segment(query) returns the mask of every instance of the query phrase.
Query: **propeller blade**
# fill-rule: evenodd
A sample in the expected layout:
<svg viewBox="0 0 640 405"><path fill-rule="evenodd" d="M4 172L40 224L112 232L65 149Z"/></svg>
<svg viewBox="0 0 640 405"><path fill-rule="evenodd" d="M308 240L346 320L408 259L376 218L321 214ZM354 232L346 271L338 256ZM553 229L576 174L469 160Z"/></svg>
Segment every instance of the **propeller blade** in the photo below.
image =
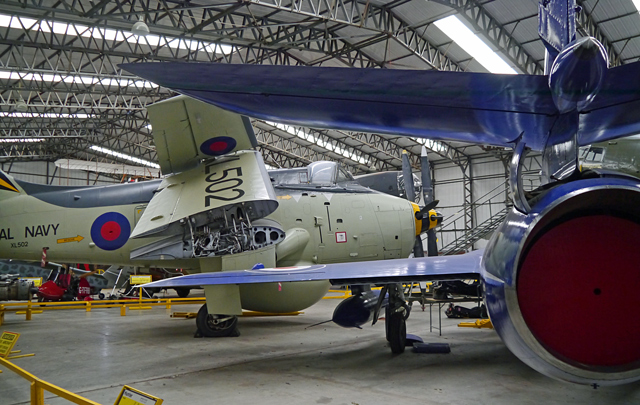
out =
<svg viewBox="0 0 640 405"><path fill-rule="evenodd" d="M423 146L421 152L421 178L423 190L423 195L425 206L424 210L427 212L432 209L437 205L438 201L433 199L434 195L431 179L429 162L426 147ZM437 239L435 229L429 229L427 232L427 248L428 256L438 256ZM435 204L431 203L435 202Z"/></svg>
<svg viewBox="0 0 640 405"><path fill-rule="evenodd" d="M428 204L423 207L420 211L416 212L415 217L416 215L416 219L421 220L426 218L427 222L429 219L427 216L430 210L434 209L437 205L439 202L439 200L433 200Z"/></svg>
<svg viewBox="0 0 640 405"><path fill-rule="evenodd" d="M413 250L414 256L415 257L424 257L424 247L422 241L421 235L417 235L415 241Z"/></svg>
<svg viewBox="0 0 640 405"><path fill-rule="evenodd" d="M408 152L403 151L402 156L402 168L404 188L405 193L407 200L414 202L415 200L415 191L413 181L413 177L412 170L410 164Z"/></svg>
<svg viewBox="0 0 640 405"><path fill-rule="evenodd" d="M426 149L423 145L421 152L421 178L423 194L423 201L426 206L433 201L433 189L431 179L430 171L430 167Z"/></svg>
<svg viewBox="0 0 640 405"><path fill-rule="evenodd" d="M437 238L436 234L435 229L430 229L427 233L427 248L428 256L438 256Z"/></svg>

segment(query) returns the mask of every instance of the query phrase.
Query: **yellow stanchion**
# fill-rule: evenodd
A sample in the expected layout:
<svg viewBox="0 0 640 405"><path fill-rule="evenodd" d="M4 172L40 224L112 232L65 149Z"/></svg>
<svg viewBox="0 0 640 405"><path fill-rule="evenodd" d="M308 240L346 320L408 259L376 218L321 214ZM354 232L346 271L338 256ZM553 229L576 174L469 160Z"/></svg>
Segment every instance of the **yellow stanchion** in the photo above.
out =
<svg viewBox="0 0 640 405"><path fill-rule="evenodd" d="M22 369L6 359L0 358L0 365L14 372L23 378L30 382L31 401L29 402L32 404L44 405L44 392L45 390L68 401L81 405L101 405L98 403L90 400L64 389L35 377L34 375Z"/></svg>
<svg viewBox="0 0 640 405"><path fill-rule="evenodd" d="M126 316L126 306L124 305L121 306L120 315L122 316Z"/></svg>
<svg viewBox="0 0 640 405"><path fill-rule="evenodd" d="M249 311L244 311L241 316L244 317L254 317L281 316L295 316L305 313L300 311L285 313L269 313L265 312Z"/></svg>

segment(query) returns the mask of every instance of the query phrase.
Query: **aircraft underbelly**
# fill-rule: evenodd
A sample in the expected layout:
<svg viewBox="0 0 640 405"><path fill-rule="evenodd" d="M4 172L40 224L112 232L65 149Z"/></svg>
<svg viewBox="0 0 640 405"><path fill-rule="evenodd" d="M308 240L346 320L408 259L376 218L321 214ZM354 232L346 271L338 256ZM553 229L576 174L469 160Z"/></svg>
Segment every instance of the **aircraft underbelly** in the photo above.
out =
<svg viewBox="0 0 640 405"><path fill-rule="evenodd" d="M248 310L273 313L282 313L293 312L305 309L319 301L327 292L330 286L329 281L317 281L290 283L245 284L240 286L242 308Z"/></svg>

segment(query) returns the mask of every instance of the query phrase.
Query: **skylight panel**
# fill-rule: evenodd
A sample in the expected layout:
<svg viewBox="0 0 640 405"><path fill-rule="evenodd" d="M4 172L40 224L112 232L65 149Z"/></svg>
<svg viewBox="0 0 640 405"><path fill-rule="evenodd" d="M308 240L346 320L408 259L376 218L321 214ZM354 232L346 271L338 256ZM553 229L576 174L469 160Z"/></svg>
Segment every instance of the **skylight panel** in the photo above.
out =
<svg viewBox="0 0 640 405"><path fill-rule="evenodd" d="M368 160L362 156L358 156L355 152L348 151L341 147L330 142L325 141L299 128L284 124L266 121L265 122L269 125L273 126L283 131L302 139L315 144L358 163L365 165L368 165Z"/></svg>
<svg viewBox="0 0 640 405"><path fill-rule="evenodd" d="M111 150L106 148L101 147L96 145L91 145L90 149L104 154L133 162L146 166L158 169L161 167L158 164L142 159Z"/></svg>
<svg viewBox="0 0 640 405"><path fill-rule="evenodd" d="M454 15L436 21L434 24L444 33L484 67L492 73L513 74L518 73L512 68L496 53L484 42L468 28Z"/></svg>
<svg viewBox="0 0 640 405"><path fill-rule="evenodd" d="M42 142L46 140L43 138L0 138L0 143L33 143Z"/></svg>
<svg viewBox="0 0 640 405"><path fill-rule="evenodd" d="M87 26L79 24L69 24L47 20L38 21L34 19L22 17L0 14L0 27L8 27L16 29L40 30L47 33L52 32L59 35L78 36L90 38L95 38L112 41L126 41L132 43L146 43L150 46L167 46L176 49L182 49L190 51L195 51L199 49L210 53L221 54L231 54L233 51L233 46L218 44L202 41L179 38L169 37L165 40L156 35L149 35L142 37L137 36L131 33L124 33L121 31L100 27L95 27L91 28Z"/></svg>
<svg viewBox="0 0 640 405"><path fill-rule="evenodd" d="M158 85L149 81L136 79L120 79L104 77L103 78L97 77L73 75L65 75L42 73L27 73L11 71L0 71L0 79L33 81L58 82L62 82L71 84L78 83L89 85L100 84L107 87L112 86L127 87L148 88L152 89L158 87Z"/></svg>
<svg viewBox="0 0 640 405"><path fill-rule="evenodd" d="M20 112L0 112L0 117L21 118L65 118L84 119L96 117L94 115L83 113L72 114L64 113L42 113Z"/></svg>

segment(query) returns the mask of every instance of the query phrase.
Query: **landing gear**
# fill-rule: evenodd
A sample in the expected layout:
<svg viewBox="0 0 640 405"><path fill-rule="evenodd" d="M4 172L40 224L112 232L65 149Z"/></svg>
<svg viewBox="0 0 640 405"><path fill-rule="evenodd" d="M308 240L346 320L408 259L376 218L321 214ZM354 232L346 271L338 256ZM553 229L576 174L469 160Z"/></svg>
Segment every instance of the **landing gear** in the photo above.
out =
<svg viewBox="0 0 640 405"><path fill-rule="evenodd" d="M404 352L406 343L406 324L404 311L392 313L389 320L387 321L389 325L389 332L388 339L391 350L393 354L400 354Z"/></svg>
<svg viewBox="0 0 640 405"><path fill-rule="evenodd" d="M190 288L186 287L177 287L179 288L175 288L175 290L177 294L180 298L185 298L189 295L190 291Z"/></svg>
<svg viewBox="0 0 640 405"><path fill-rule="evenodd" d="M196 319L196 325L200 336L207 337L236 337L240 335L237 326L238 320L237 316L229 315L212 315L208 313L206 304L204 304L198 312Z"/></svg>
<svg viewBox="0 0 640 405"><path fill-rule="evenodd" d="M388 284L389 298L389 304L385 309L385 327L386 337L389 343L392 353L399 354L404 352L406 343L406 319L408 318L410 311L405 301L402 286L398 284Z"/></svg>

